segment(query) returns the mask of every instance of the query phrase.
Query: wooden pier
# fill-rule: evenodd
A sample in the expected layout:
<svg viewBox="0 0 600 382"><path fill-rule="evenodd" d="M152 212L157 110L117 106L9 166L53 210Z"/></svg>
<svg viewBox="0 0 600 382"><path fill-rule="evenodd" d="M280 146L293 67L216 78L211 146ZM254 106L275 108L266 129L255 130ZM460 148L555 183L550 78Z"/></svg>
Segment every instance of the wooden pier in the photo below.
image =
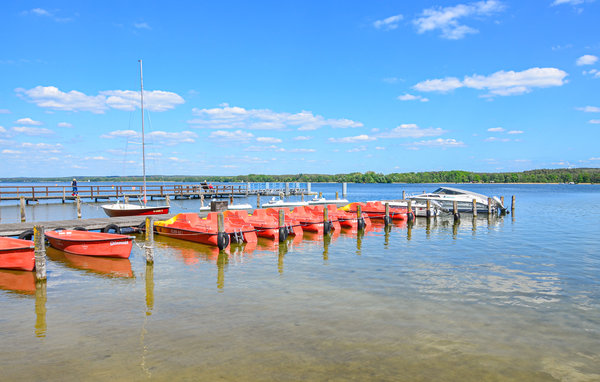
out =
<svg viewBox="0 0 600 382"><path fill-rule="evenodd" d="M310 183L295 183L249 183L233 185L221 184L216 185L202 184L172 184L162 185L150 184L146 186L146 195L149 200L170 198L181 199L205 197L205 199L255 195L275 196L280 194L291 195L310 194ZM18 201L22 196L26 204L43 200L52 201L75 201L78 195L81 200L92 200L96 202L100 200L120 199L126 197L133 199L142 198L144 193L143 186L138 184L92 185L83 183L77 186L76 193L71 186L48 185L44 186L37 185L33 186L0 186L0 201Z"/></svg>

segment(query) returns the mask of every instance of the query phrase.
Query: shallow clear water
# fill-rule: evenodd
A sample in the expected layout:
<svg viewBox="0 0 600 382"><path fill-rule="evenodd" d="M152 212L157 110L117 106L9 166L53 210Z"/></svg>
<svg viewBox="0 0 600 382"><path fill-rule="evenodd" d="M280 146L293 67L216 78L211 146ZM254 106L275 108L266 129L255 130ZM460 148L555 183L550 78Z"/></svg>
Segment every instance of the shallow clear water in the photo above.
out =
<svg viewBox="0 0 600 382"><path fill-rule="evenodd" d="M600 185L463 185L468 189L487 195L516 195L516 213L499 218L463 216L458 226L449 218L419 219L414 226L396 225L386 232L381 225L362 235L350 232L336 233L326 240L308 235L280 246L262 239L252 252L236 246L225 254L208 247L157 236L155 266L146 266L142 252L136 245L129 261L92 262L49 250L48 279L45 291L32 289L29 294L0 288L0 380L259 380L442 380L465 381L500 380L531 381L541 380L600 381L600 227ZM348 200L399 198L403 189L410 193L433 190L437 185L348 185ZM73 205L30 205L27 219L45 220L74 218ZM199 201L172 201L174 212L198 210ZM341 185L313 184L313 190L332 198ZM103 216L95 204L85 204L84 217ZM2 223L11 213L12 206L2 206Z"/></svg>

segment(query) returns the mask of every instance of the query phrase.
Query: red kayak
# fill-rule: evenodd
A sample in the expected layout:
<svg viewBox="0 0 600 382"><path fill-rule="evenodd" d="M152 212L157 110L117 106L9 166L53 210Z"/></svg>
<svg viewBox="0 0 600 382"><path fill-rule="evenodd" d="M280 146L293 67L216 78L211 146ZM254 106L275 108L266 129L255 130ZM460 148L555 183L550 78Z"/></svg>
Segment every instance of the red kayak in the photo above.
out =
<svg viewBox="0 0 600 382"><path fill-rule="evenodd" d="M45 234L51 246L55 248L71 254L91 256L113 257L120 258L129 258L131 251L133 242L132 241L133 237L125 235L97 232L70 230L61 230L59 231L48 231Z"/></svg>
<svg viewBox="0 0 600 382"><path fill-rule="evenodd" d="M0 237L0 269L9 269L16 270L33 271L35 266L34 245L32 241L18 239L6 237Z"/></svg>
<svg viewBox="0 0 600 382"><path fill-rule="evenodd" d="M385 205L380 202L369 202L365 203L359 202L354 202L356 203L351 203L341 208L343 210L352 213L356 213L358 204L360 205L363 213L366 213L372 219L383 219L385 216ZM393 220L407 220L407 208L391 208L390 206L389 210L390 218Z"/></svg>

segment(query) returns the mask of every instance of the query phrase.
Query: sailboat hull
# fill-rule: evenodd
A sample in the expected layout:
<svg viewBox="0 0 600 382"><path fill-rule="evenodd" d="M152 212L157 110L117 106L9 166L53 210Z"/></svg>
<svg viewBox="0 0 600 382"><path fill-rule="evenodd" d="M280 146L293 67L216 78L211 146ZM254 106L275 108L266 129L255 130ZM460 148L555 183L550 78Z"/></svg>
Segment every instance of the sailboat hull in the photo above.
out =
<svg viewBox="0 0 600 382"><path fill-rule="evenodd" d="M129 204L113 204L111 205L103 205L102 207L106 214L110 217L132 216L153 215L168 214L170 206L145 206Z"/></svg>

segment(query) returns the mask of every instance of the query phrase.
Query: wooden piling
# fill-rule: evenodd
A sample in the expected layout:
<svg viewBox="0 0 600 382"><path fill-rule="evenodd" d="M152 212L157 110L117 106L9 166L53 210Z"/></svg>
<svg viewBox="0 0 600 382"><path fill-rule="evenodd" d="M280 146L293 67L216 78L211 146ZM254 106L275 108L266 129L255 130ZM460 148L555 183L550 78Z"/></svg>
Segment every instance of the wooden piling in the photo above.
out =
<svg viewBox="0 0 600 382"><path fill-rule="evenodd" d="M282 207L278 212L278 228L285 227L285 213Z"/></svg>
<svg viewBox="0 0 600 382"><path fill-rule="evenodd" d="M458 203L457 201L453 201L453 213L454 221L457 222L460 220L460 215L458 211Z"/></svg>
<svg viewBox="0 0 600 382"><path fill-rule="evenodd" d="M200 195L201 203L201 207L204 207L204 195L202 194Z"/></svg>
<svg viewBox="0 0 600 382"><path fill-rule="evenodd" d="M473 199L472 204L472 211L473 217L476 217L477 215L477 203L476 199Z"/></svg>
<svg viewBox="0 0 600 382"><path fill-rule="evenodd" d="M336 196L336 200L340 199L339 198L339 195L337 190L335 194Z"/></svg>
<svg viewBox="0 0 600 382"><path fill-rule="evenodd" d="M20 214L21 222L25 222L26 221L25 208L25 200L23 196L21 196L20 199Z"/></svg>
<svg viewBox="0 0 600 382"><path fill-rule="evenodd" d="M168 194L166 195L165 196L166 205L170 207L170 198Z"/></svg>
<svg viewBox="0 0 600 382"><path fill-rule="evenodd" d="M35 260L36 280L46 280L46 257L45 242L44 227L37 224L34 228L34 254Z"/></svg>
<svg viewBox="0 0 600 382"><path fill-rule="evenodd" d="M431 202L428 198L426 201L426 218L429 219L431 218Z"/></svg>
<svg viewBox="0 0 600 382"><path fill-rule="evenodd" d="M260 208L260 193L257 193L257 205L256 203L257 208Z"/></svg>
<svg viewBox="0 0 600 382"><path fill-rule="evenodd" d="M501 196L500 198L502 206L504 206L504 198L505 200L504 196Z"/></svg>
<svg viewBox="0 0 600 382"><path fill-rule="evenodd" d="M407 219L409 222L413 221L414 217L414 214L412 208L412 200L409 199L407 202Z"/></svg>
<svg viewBox="0 0 600 382"><path fill-rule="evenodd" d="M512 195L511 207L511 211L513 211L514 213L515 207L515 195Z"/></svg>
<svg viewBox="0 0 600 382"><path fill-rule="evenodd" d="M304 202L304 193L301 193L301 201Z"/></svg>
<svg viewBox="0 0 600 382"><path fill-rule="evenodd" d="M492 210L492 198L488 197L488 216L490 216L491 215L493 211Z"/></svg>
<svg viewBox="0 0 600 382"><path fill-rule="evenodd" d="M224 220L224 216L223 212L219 212L217 216L217 229L219 233L223 232L225 231Z"/></svg>
<svg viewBox="0 0 600 382"><path fill-rule="evenodd" d="M347 195L347 183L344 182L342 185L342 196L345 198Z"/></svg>
<svg viewBox="0 0 600 382"><path fill-rule="evenodd" d="M386 227L390 225L391 221L390 214L390 210L389 203L386 202L385 205L385 209L384 224Z"/></svg>
<svg viewBox="0 0 600 382"><path fill-rule="evenodd" d="M318 197L321 198L322 198L322 192L319 192L319 193Z"/></svg>
<svg viewBox="0 0 600 382"><path fill-rule="evenodd" d="M324 229L323 233L326 235L330 232L331 228L331 224L329 220L328 214L328 210L327 206L324 206L323 213L323 225Z"/></svg>
<svg viewBox="0 0 600 382"><path fill-rule="evenodd" d="M234 199L233 195L230 196L230 202L229 200L230 204L231 205L232 205L234 201Z"/></svg>
<svg viewBox="0 0 600 382"><path fill-rule="evenodd" d="M127 204L129 203L129 198L128 196L124 196L124 203Z"/></svg>
<svg viewBox="0 0 600 382"><path fill-rule="evenodd" d="M79 196L76 197L77 213L77 218L80 219L81 219L82 216L81 211L81 202Z"/></svg>
<svg viewBox="0 0 600 382"><path fill-rule="evenodd" d="M406 200L406 194L404 190L402 192L402 200Z"/></svg>
<svg viewBox="0 0 600 382"><path fill-rule="evenodd" d="M153 218L148 216L145 221L145 237L146 241L144 247L145 256L147 265L154 263L154 255L153 251L154 243L154 239Z"/></svg>

